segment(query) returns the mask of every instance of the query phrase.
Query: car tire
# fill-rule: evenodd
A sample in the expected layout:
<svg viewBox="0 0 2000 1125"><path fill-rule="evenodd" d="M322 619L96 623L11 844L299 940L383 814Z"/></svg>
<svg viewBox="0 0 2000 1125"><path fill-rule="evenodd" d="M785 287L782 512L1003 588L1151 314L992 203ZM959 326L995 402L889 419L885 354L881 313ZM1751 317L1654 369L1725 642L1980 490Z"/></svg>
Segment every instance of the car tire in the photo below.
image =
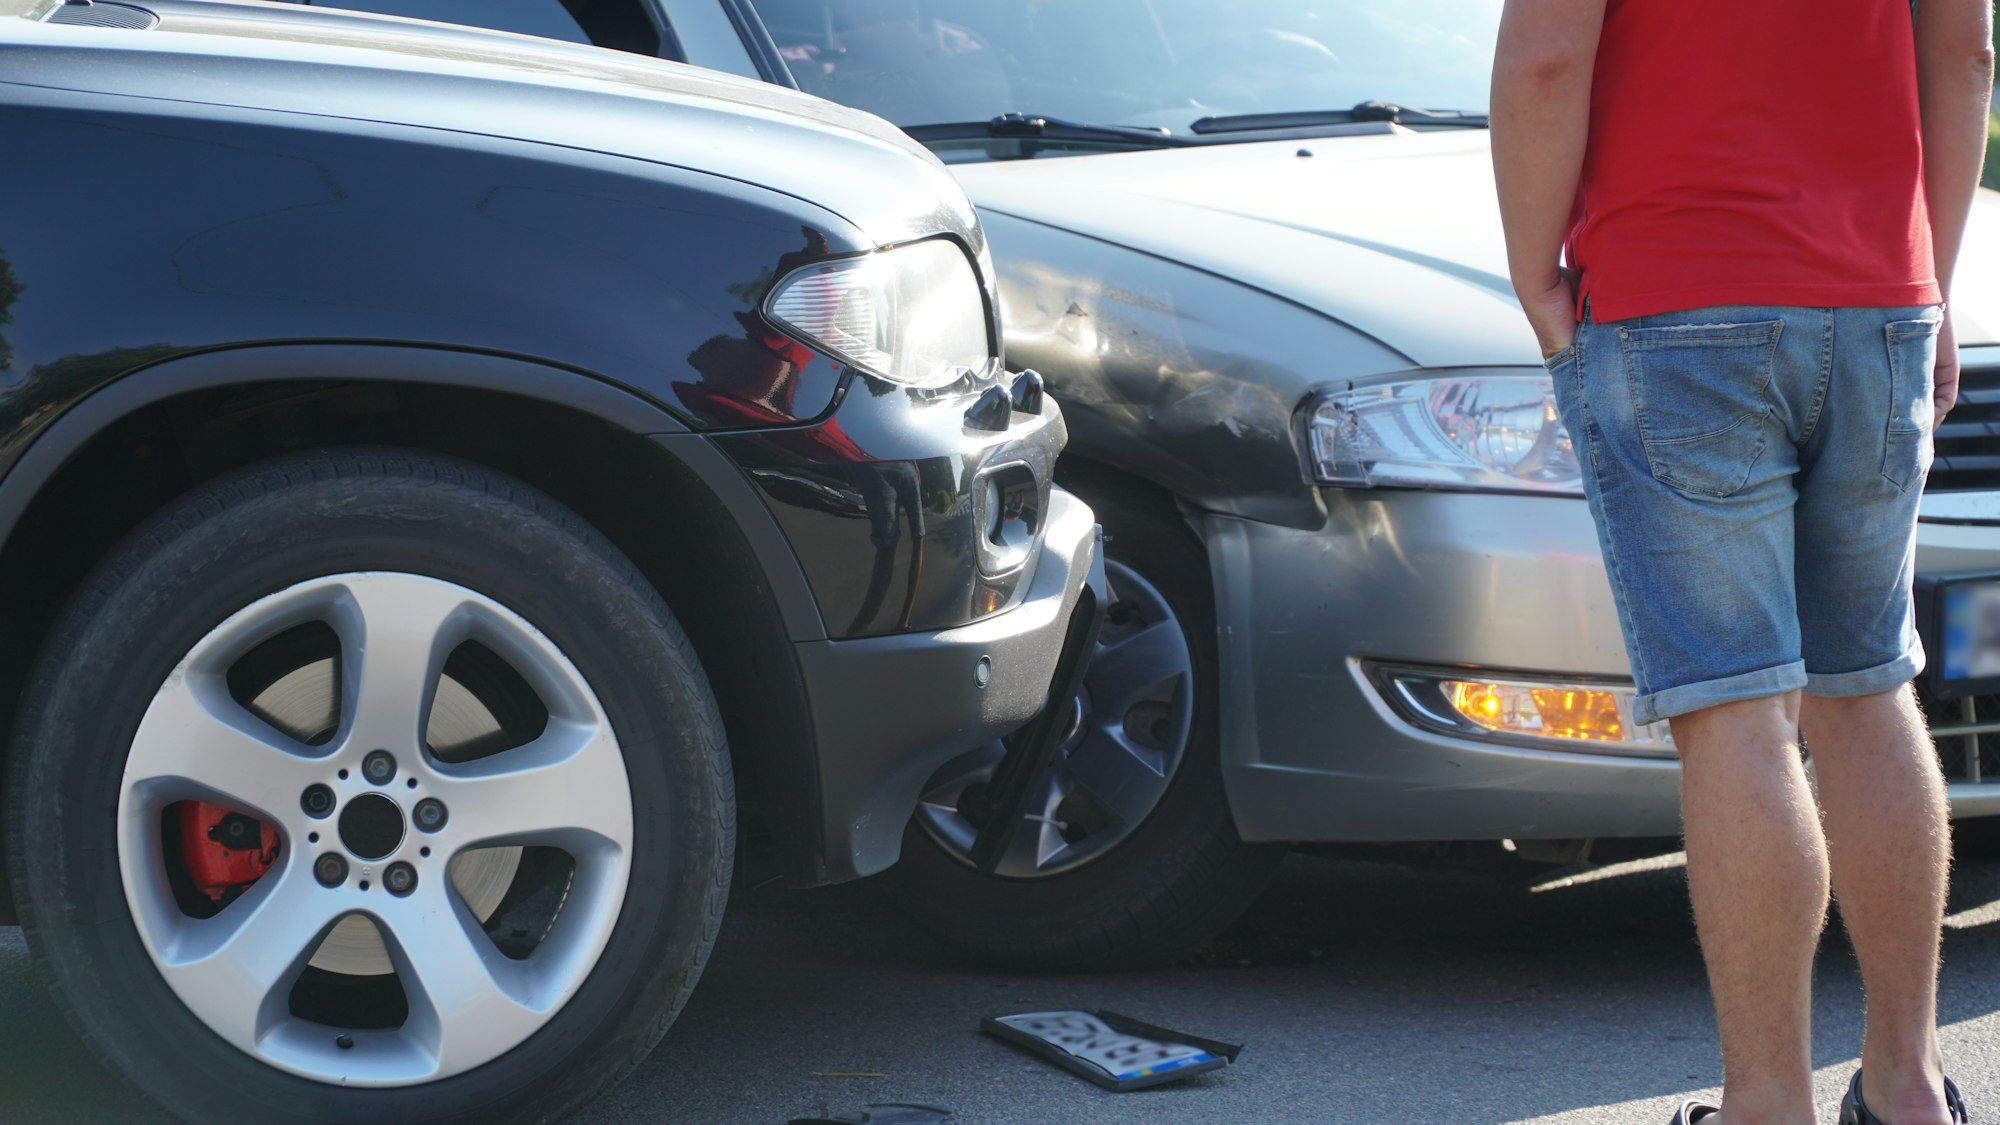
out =
<svg viewBox="0 0 2000 1125"><path fill-rule="evenodd" d="M1138 491L1073 481L1068 485L1091 503L1105 529L1105 552L1112 571L1115 614L1120 573L1135 574L1164 600L1182 627L1193 669L1194 701L1189 734L1177 768L1151 812L1127 836L1086 864L1036 879L982 876L916 820L906 832L901 861L888 876L906 913L983 965L1044 972L1072 972L1149 967L1181 960L1205 946L1258 896L1288 850L1282 845L1248 844L1239 837L1226 797L1220 758L1213 595L1204 550L1173 507Z"/></svg>
<svg viewBox="0 0 2000 1125"><path fill-rule="evenodd" d="M557 502L508 477L453 459L396 450L339 450L275 459L200 486L136 530L83 584L40 654L12 752L7 796L11 873L25 932L65 1016L111 1068L187 1120L334 1121L546 1121L561 1116L632 1067L663 1035L696 983L722 919L734 845L734 800L728 755L716 704L692 647L661 597L610 542ZM605 725L587 741L587 760L606 778L622 767L629 793L629 837L571 863L540 941L581 933L544 964L535 945L515 961L480 961L532 981L572 981L559 995L521 1000L553 1012L498 1055L433 1080L387 1081L362 1089L284 1069L228 1040L183 1000L142 937L141 915L120 880L147 888L151 868L121 860L128 779L144 717L191 665L191 650L261 600L333 575L386 576L415 590L459 589L473 608L496 605L530 623L580 677ZM442 936L394 932L383 923L381 942L411 964L461 952ZM419 773L445 793L419 730L416 756L380 792L414 805ZM454 1022L443 991L421 997L447 1044L498 1033ZM368 712L369 668L390 669L388 637L368 619L376 647L358 664L355 711ZM360 1032L363 1048L429 1032L403 1025ZM298 1012L300 983L283 1006L259 1008L258 1025ZM565 922L578 899L613 911ZM270 876L307 845L287 836ZM436 706L426 695L413 714L434 723ZM388 906L386 866L372 901ZM606 821L625 822L614 798ZM370 1061L352 1049L357 1076ZM457 643L432 638L425 652ZM215 918L256 892L254 884Z"/></svg>

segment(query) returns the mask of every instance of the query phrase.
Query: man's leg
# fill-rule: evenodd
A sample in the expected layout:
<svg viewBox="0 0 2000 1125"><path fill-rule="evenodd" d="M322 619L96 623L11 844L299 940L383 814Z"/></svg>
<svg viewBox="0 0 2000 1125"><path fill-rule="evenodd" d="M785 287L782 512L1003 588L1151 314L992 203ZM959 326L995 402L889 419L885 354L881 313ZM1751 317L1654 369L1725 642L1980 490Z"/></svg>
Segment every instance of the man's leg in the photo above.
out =
<svg viewBox="0 0 2000 1125"><path fill-rule="evenodd" d="M1796 1124L1814 1120L1810 1041L1811 967L1827 904L1828 872L1824 839L1797 745L1798 692L1721 705L1672 718L1671 728L1683 765L1683 803L1689 883L1700 940L1714 997L1724 1064L1725 1086L1722 1120L1728 1125Z"/></svg>
<svg viewBox="0 0 2000 1125"><path fill-rule="evenodd" d="M1720 1027L1726 1082L1722 1119L1727 1125L1798 1124L1813 1120L1810 1050L1811 963L1824 922L1829 887L1824 837L1798 750L1799 691L1808 685L1796 581L1801 435L1811 430L1831 330L1827 310L1727 307L1581 327L1576 348L1548 364L1567 428L1582 442L1586 496L1598 529L1635 683L1634 722L1669 718L1683 765L1683 803L1690 886Z"/></svg>
<svg viewBox="0 0 2000 1125"><path fill-rule="evenodd" d="M1863 1055L1863 1092L1870 1108L1895 1125L1945 1122L1935 1039L1935 980L1948 842L1940 769L1907 685L1925 666L1911 613L1918 512L1929 455L1931 372L1936 358L1938 309L1832 309L1834 345L1819 426L1802 456L1796 526L1795 582L1807 681L1801 728L1814 760L1838 899L1861 968L1869 1005Z"/></svg>
<svg viewBox="0 0 2000 1125"><path fill-rule="evenodd" d="M1862 1056L1864 1096L1870 1109L1896 1125L1941 1125L1950 1121L1943 1099L1941 1061L1936 1036L1936 981L1949 852L1949 829L1941 770L1921 715L1908 689L1852 698L1808 697L1803 705L1802 728L1812 753L1832 862L1835 893L1862 972L1868 1007Z"/></svg>

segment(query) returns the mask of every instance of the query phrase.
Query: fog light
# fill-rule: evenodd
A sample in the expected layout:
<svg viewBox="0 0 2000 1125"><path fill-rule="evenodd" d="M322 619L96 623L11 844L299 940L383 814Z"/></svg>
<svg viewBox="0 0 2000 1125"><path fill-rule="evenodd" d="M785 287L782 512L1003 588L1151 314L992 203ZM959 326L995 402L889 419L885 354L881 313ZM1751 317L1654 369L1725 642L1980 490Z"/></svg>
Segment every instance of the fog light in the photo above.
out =
<svg viewBox="0 0 2000 1125"><path fill-rule="evenodd" d="M1569 681L1520 675L1469 675L1466 671L1379 666L1369 666L1368 673L1391 706L1404 718L1422 727L1461 737L1589 752L1669 756L1673 746L1666 723L1636 724L1632 718L1636 692L1631 685L1612 682Z"/></svg>
<svg viewBox="0 0 2000 1125"><path fill-rule="evenodd" d="M1041 489L1033 472L1023 463L1010 463L984 472L978 483L974 499L974 518L980 530L979 551L982 571L988 574L1004 574L1021 565L1029 556L1037 538L1041 516Z"/></svg>
<svg viewBox="0 0 2000 1125"><path fill-rule="evenodd" d="M1537 687L1499 682L1449 680L1441 684L1446 697L1462 716L1491 731L1589 741L1623 741L1627 729L1615 694L1600 689L1572 687Z"/></svg>

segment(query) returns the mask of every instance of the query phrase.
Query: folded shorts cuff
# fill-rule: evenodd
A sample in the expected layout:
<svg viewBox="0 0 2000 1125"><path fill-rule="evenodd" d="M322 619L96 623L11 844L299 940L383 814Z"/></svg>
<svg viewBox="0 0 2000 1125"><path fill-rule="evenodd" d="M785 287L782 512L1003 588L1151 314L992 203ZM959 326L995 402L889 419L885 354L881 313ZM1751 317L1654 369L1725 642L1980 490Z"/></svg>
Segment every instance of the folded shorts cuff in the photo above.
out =
<svg viewBox="0 0 2000 1125"><path fill-rule="evenodd" d="M1807 673L1804 690L1807 695L1827 697L1852 697L1878 694L1894 690L1915 678L1925 668L1925 656L1921 648L1914 648L1894 660L1871 668L1843 673Z"/></svg>
<svg viewBox="0 0 2000 1125"><path fill-rule="evenodd" d="M1722 704L1777 695L1803 688L1809 682L1803 661L1795 661L1788 664L1675 687L1640 695L1634 701L1634 722L1642 725L1667 719Z"/></svg>

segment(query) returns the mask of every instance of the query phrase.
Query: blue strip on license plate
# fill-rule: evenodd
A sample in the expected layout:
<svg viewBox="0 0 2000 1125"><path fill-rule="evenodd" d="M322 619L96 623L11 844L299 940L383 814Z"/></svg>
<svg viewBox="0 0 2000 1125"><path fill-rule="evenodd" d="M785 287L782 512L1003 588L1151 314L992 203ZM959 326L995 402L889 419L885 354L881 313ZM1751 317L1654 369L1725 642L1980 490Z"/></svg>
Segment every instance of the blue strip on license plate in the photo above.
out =
<svg viewBox="0 0 2000 1125"><path fill-rule="evenodd" d="M1166 1073L1188 1066L1208 1061L1216 1057L1208 1052L1200 1052L1194 1055L1122 1072L1116 1076L1121 1079L1130 1079Z"/></svg>

